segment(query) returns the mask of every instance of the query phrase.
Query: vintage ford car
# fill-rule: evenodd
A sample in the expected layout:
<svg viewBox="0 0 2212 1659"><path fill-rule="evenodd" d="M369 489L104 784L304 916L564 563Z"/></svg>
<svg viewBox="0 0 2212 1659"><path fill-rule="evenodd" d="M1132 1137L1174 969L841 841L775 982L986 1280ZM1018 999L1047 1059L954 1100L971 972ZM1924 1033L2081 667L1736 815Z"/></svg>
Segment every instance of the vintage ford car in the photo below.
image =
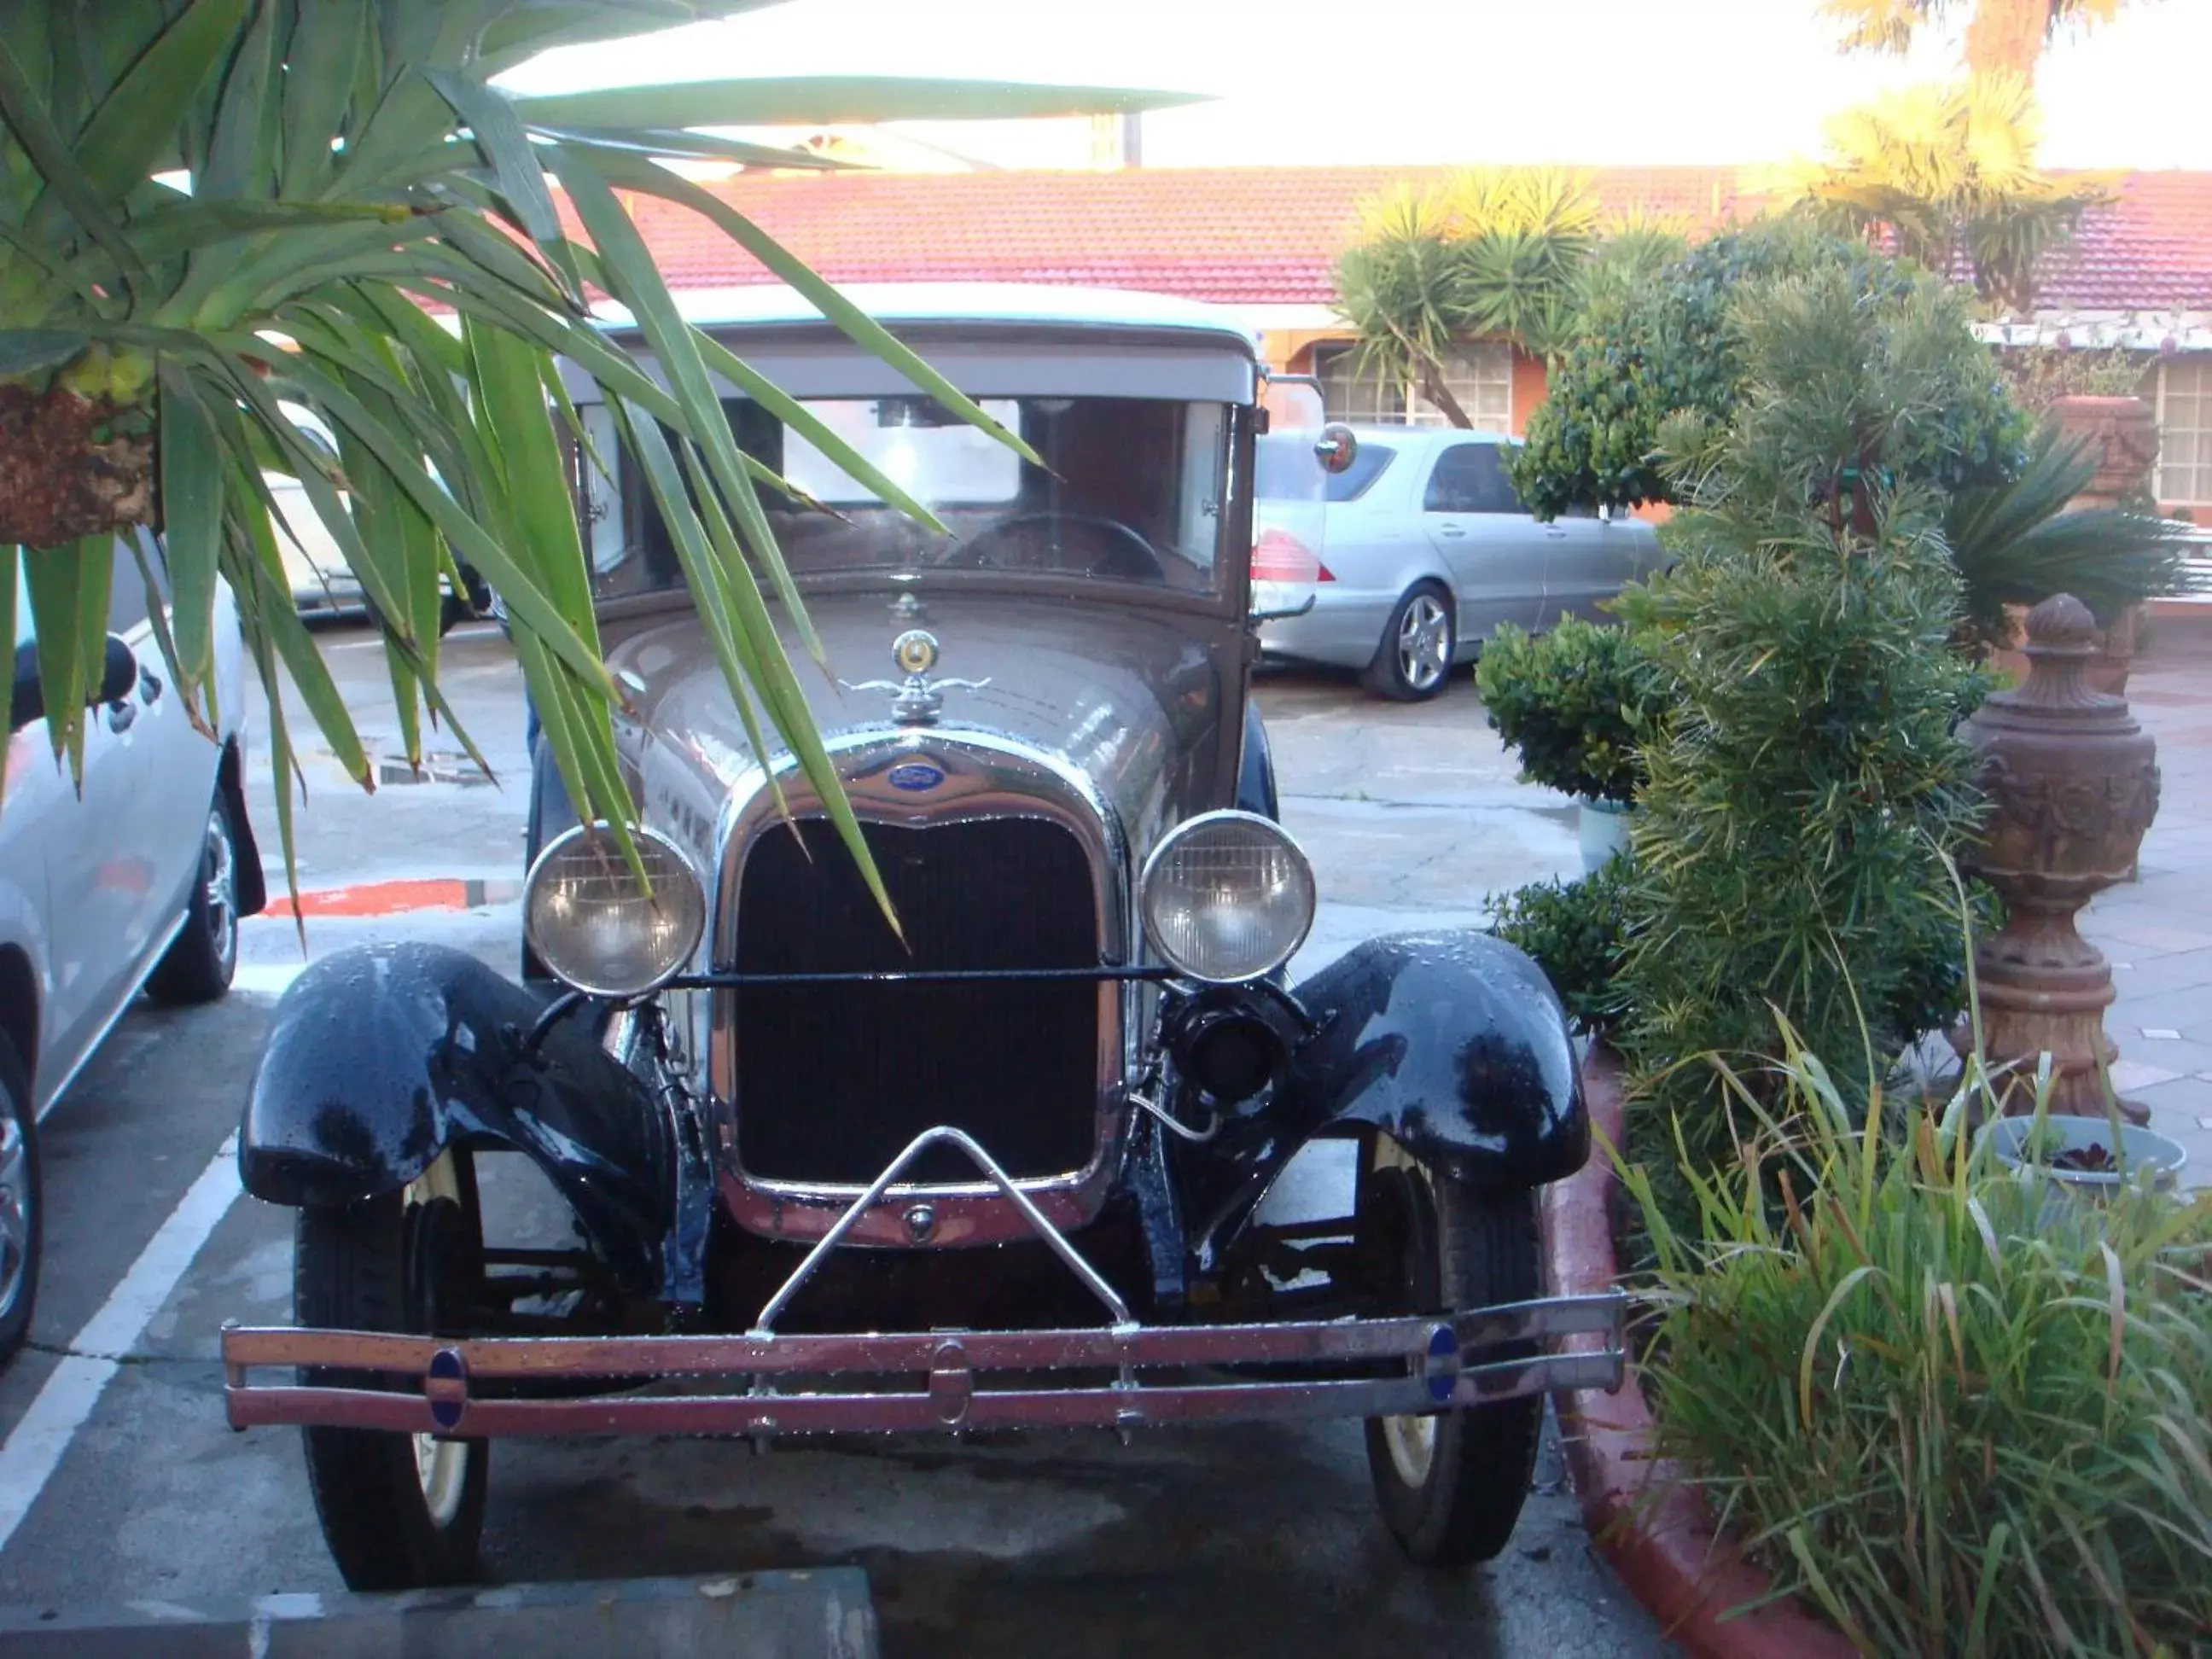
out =
<svg viewBox="0 0 2212 1659"><path fill-rule="evenodd" d="M726 407L743 445L835 514L766 498L835 672L809 693L904 933L893 933L787 757L750 745L641 485L579 467L610 663L633 700L617 730L653 881L647 901L541 761L532 801L522 983L433 945L367 946L319 961L286 994L246 1108L238 1156L251 1194L297 1209L295 1328L225 1331L230 1423L300 1425L325 1538L356 1588L452 1582L474 1569L491 1441L508 1436L1097 1429L1323 1416L1362 1418L1384 1521L1415 1559L1460 1563L1501 1550L1522 1506L1547 1389L1619 1385L1620 1300L1541 1297L1536 1194L1583 1164L1589 1142L1575 1050L1552 989L1528 958L1480 933L1437 932L1369 939L1294 985L1285 971L1315 919L1315 877L1278 817L1267 738L1249 701L1254 437L1263 422L1253 340L1215 312L1141 295L939 287L854 295L1036 451L1044 469L953 418L777 289L695 297L702 322L938 513L951 538L889 510L733 388ZM571 1248L511 1248L487 1237L477 1172L502 1153L531 1161L574 1212ZM1303 1148L1348 1142L1338 1214L1287 1223L1266 1201ZM617 454L604 411L585 408L593 456Z"/></svg>

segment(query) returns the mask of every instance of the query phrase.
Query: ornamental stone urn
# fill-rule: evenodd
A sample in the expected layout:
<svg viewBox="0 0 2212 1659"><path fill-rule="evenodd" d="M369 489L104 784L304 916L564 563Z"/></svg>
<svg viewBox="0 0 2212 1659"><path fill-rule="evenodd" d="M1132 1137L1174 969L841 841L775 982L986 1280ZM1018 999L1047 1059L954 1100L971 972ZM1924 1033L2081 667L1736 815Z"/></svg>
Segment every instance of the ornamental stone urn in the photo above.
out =
<svg viewBox="0 0 2212 1659"><path fill-rule="evenodd" d="M1981 836L1962 861L1997 890L2008 911L2004 928L1976 945L1985 1064L2016 1084L2005 1095L2008 1112L2031 1111L2039 1058L2048 1053L2054 1075L2051 1112L2102 1116L2106 1089L2100 1073L2118 1054L2103 1027L2103 1012L2114 1000L2110 963L2075 928L2075 915L2096 892L2127 878L2158 805L2160 781L2154 741L2134 720L2124 698L2094 690L2084 678L2095 652L2094 620L2086 605L2062 593L2035 605L2027 618L2027 676L2021 686L1993 696L1961 726L1960 734L1979 754L1990 810ZM1974 1047L1971 1021L1953 1035L1962 1056ZM2132 1122L2147 1122L2147 1110L2125 1100L2119 1107Z"/></svg>

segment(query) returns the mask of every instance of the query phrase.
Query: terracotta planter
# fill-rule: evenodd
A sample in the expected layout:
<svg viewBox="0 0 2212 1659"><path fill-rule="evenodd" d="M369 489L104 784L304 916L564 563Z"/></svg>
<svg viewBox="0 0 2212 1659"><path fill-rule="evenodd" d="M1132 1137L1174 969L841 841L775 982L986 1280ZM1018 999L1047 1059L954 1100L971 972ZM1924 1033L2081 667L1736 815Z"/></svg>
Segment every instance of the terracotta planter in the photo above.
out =
<svg viewBox="0 0 2212 1659"><path fill-rule="evenodd" d="M2133 396L2070 395L2054 400L2049 412L2066 435L2092 444L2098 457L2097 471L2073 505L2079 507L2106 507L2147 491L2159 446L2154 409L2146 399Z"/></svg>
<svg viewBox="0 0 2212 1659"><path fill-rule="evenodd" d="M1656 1430L1632 1367L1626 1386L1613 1396L1594 1391L1564 1392L1554 1399L1565 1435L1565 1449L1586 1525L1630 1590L1686 1651L1702 1659L1850 1659L1855 1650L1834 1628L1791 1601L1778 1601L1730 1620L1729 1612L1772 1595L1771 1578L1743 1559L1740 1545L1717 1526L1701 1494L1652 1452ZM1545 1190L1544 1230L1550 1294L1593 1294L1610 1289L1619 1277L1610 1218L1617 1182L1610 1159L1601 1147L1577 1176ZM1595 1048L1583 1067L1592 1121L1611 1144L1620 1144L1624 1119L1620 1072L1611 1054Z"/></svg>

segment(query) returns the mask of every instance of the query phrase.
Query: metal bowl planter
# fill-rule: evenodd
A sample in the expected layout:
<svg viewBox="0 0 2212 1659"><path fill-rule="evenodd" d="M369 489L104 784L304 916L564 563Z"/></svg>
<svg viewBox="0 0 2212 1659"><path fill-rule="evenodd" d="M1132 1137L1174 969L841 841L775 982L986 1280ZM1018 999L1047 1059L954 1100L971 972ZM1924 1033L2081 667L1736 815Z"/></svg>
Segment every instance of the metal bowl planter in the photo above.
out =
<svg viewBox="0 0 2212 1659"><path fill-rule="evenodd" d="M2001 1165L2013 1171L2033 1170L2081 1198L2100 1199L2118 1188L2147 1179L2154 1189L2166 1192L2176 1188L2187 1154L2179 1142L2153 1130L2102 1117L2054 1114L2041 1117L2010 1116L1991 1120L1979 1133L1978 1140ZM2056 1167L2056 1160L2069 1152L2087 1152L2095 1149L2112 1153L2116 1168L2103 1170ZM2036 1153L2039 1130L2045 1152Z"/></svg>

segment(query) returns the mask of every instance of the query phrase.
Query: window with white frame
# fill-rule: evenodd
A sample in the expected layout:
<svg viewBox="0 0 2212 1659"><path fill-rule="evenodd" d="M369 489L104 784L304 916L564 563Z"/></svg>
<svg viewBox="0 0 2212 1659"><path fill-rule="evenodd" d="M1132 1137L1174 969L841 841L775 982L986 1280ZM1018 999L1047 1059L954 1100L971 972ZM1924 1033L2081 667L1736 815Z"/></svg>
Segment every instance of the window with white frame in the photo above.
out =
<svg viewBox="0 0 2212 1659"><path fill-rule="evenodd" d="M1358 346L1350 343L1316 345L1314 353L1315 374L1322 384L1328 417L1358 424L1447 425L1447 416L1409 386L1382 377L1360 363ZM1504 433L1511 429L1511 348L1503 342L1484 341L1455 345L1445 358L1443 381L1475 429Z"/></svg>
<svg viewBox="0 0 2212 1659"><path fill-rule="evenodd" d="M2161 364L2158 386L2157 418L2160 442L2155 495L2161 503L2193 506L2212 505L2212 356L2198 355Z"/></svg>

